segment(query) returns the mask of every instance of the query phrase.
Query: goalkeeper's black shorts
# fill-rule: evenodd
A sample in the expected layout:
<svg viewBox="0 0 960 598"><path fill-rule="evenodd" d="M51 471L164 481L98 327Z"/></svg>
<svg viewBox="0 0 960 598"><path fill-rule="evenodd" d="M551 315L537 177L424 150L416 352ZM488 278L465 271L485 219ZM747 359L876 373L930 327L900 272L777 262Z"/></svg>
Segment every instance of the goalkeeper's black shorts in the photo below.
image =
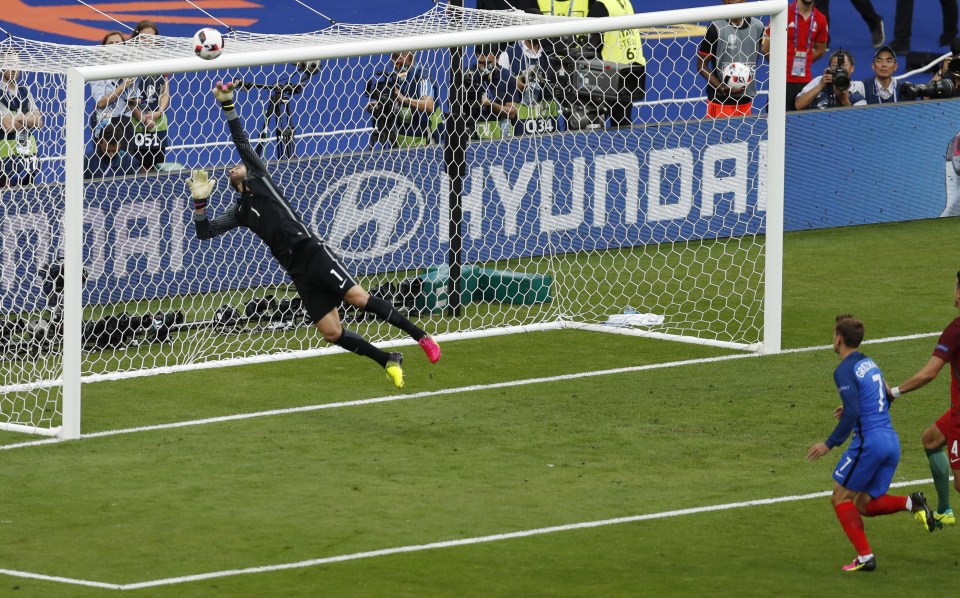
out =
<svg viewBox="0 0 960 598"><path fill-rule="evenodd" d="M346 292L358 283L322 241L316 239L301 242L292 248L292 258L288 270L311 322L315 323L332 310L340 305Z"/></svg>

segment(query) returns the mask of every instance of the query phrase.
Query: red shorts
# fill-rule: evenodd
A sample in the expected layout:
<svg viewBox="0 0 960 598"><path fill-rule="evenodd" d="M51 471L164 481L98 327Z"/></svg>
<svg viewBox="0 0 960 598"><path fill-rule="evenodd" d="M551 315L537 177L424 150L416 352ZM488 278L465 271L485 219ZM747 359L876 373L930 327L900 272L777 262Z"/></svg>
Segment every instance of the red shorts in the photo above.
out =
<svg viewBox="0 0 960 598"><path fill-rule="evenodd" d="M748 102L739 104L724 104L712 102L708 102L707 109L707 118L723 118L744 115L750 115L752 111L752 102Z"/></svg>
<svg viewBox="0 0 960 598"><path fill-rule="evenodd" d="M946 438L946 449L951 469L955 471L960 470L960 416L950 409L941 416L935 423L937 427Z"/></svg>

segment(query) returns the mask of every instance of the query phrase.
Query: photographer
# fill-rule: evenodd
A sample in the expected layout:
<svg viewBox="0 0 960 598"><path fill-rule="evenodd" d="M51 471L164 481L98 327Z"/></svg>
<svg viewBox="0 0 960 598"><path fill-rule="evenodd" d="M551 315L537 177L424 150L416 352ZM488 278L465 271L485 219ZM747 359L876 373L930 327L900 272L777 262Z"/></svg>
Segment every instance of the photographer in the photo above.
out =
<svg viewBox="0 0 960 598"><path fill-rule="evenodd" d="M374 135L371 139L372 143L380 142L395 147L415 147L429 145L438 122L433 117L435 110L436 87L421 66L414 64L415 54L411 52L396 52L391 55L393 71L385 74L385 78L370 81L367 86L367 94L371 100L365 109L374 116Z"/></svg>
<svg viewBox="0 0 960 598"><path fill-rule="evenodd" d="M465 82L471 87L473 94L474 109L476 116L473 138L485 140L498 139L513 136L513 125L511 121L516 119L518 111L514 101L519 94L515 81L507 70L498 63L498 51L491 45L479 45L475 47L476 61L466 73Z"/></svg>
<svg viewBox="0 0 960 598"><path fill-rule="evenodd" d="M499 55L499 65L507 70L512 77L517 92L514 101L517 111L514 126L514 134L550 133L559 130L558 118L559 114L559 107L553 96L552 86L549 82L551 74L550 59L538 39L516 41Z"/></svg>
<svg viewBox="0 0 960 598"><path fill-rule="evenodd" d="M872 65L875 76L863 80L866 104L876 104L896 102L901 99L898 90L898 85L893 75L898 66L896 54L889 45L884 45L876 51Z"/></svg>
<svg viewBox="0 0 960 598"><path fill-rule="evenodd" d="M169 75L156 75L137 78L139 101L138 110L133 112L134 138L129 148L141 165L141 171L145 173L160 169L165 160L169 127L167 114L171 99ZM155 22L148 20L142 20L136 24L131 40L137 39L145 47L149 48L154 36L160 35Z"/></svg>
<svg viewBox="0 0 960 598"><path fill-rule="evenodd" d="M809 108L828 108L844 106L866 105L863 81L852 81L851 76L854 70L854 60L852 55L844 50L839 50L830 55L829 67L824 71L824 75L816 77L807 84L796 98L795 105L797 110Z"/></svg>
<svg viewBox="0 0 960 598"><path fill-rule="evenodd" d="M919 98L935 99L956 97L960 96L960 40L952 44L952 55L944 60L928 84L921 84L903 83L900 88L900 94L903 100L913 100Z"/></svg>
<svg viewBox="0 0 960 598"><path fill-rule="evenodd" d="M91 116L91 123L94 143L98 141L104 129L108 124L112 124L118 135L118 139L122 149L126 150L133 145L135 135L133 117L139 117L140 90L135 77L94 81L89 83L92 96L95 102L95 109ZM101 45L111 45L126 42L123 34L117 31L110 31L103 37Z"/></svg>
<svg viewBox="0 0 960 598"><path fill-rule="evenodd" d="M0 176L0 188L30 184L38 170L38 148L34 131L43 126L44 116L37 106L36 101L24 83L20 82L20 64L19 57L11 51L5 51L0 56L0 117Z"/></svg>

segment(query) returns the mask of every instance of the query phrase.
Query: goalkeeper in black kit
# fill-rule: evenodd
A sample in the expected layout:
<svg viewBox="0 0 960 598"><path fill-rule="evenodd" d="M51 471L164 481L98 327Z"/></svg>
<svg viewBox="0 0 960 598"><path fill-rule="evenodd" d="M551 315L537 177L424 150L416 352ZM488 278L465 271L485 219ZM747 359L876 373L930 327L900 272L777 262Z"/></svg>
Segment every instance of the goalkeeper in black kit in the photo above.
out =
<svg viewBox="0 0 960 598"><path fill-rule="evenodd" d="M441 357L440 347L433 339L403 315L389 302L371 295L358 284L324 243L306 227L271 179L264 162L251 146L235 109L233 83L217 83L212 92L222 107L236 148L243 162L229 170L229 184L238 194L234 203L212 220L206 216L207 202L214 185L204 170L195 170L187 181L194 203L193 220L197 237L202 240L210 239L238 227L249 228L269 246L272 254L292 279L308 315L327 341L378 362L397 388L403 387L402 354L384 352L359 335L342 327L338 307L342 301L370 313L402 330L418 341L431 363L436 363Z"/></svg>

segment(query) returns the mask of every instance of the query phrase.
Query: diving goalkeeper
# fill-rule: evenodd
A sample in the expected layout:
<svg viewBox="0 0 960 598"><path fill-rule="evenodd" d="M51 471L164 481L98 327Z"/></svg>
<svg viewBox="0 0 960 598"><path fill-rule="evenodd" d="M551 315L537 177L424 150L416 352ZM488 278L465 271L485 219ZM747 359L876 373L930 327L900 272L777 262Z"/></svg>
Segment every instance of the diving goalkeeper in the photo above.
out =
<svg viewBox="0 0 960 598"><path fill-rule="evenodd" d="M237 227L249 228L269 246L271 252L293 281L307 313L326 341L375 361L385 369L388 378L399 388L403 387L402 354L384 352L359 335L342 327L337 307L343 301L399 328L418 341L431 363L436 363L441 357L440 347L433 339L399 312L391 303L371 295L356 282L322 240L313 235L296 214L272 180L263 161L252 148L235 109L233 82L215 84L213 94L222 107L236 148L243 162L229 170L229 184L237 192L236 201L212 220L207 217L207 202L215 184L203 170L195 170L187 181L194 203L193 220L197 237L202 240L210 239Z"/></svg>

